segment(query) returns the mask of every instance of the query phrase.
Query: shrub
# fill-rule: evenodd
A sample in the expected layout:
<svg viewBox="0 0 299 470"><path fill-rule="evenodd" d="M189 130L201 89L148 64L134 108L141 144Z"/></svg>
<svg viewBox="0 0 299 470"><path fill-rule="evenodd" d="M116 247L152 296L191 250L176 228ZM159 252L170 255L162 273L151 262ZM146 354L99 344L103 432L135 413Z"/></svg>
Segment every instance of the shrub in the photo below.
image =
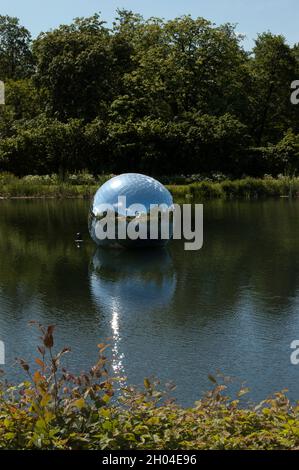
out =
<svg viewBox="0 0 299 470"><path fill-rule="evenodd" d="M298 197L299 191L299 178L282 176L276 179L268 177L263 179L245 178L238 180L224 180L216 181L206 180L198 182L181 185L171 184L167 185L174 198L176 203L197 202L209 199L221 198L224 199L253 199L269 197L278 197L282 196L293 197ZM96 177L86 172L81 172L76 174L66 175L65 180L56 174L48 175L29 175L19 178L9 173L0 173L0 197L91 197L95 192L99 186L115 175L100 175Z"/></svg>
<svg viewBox="0 0 299 470"><path fill-rule="evenodd" d="M38 325L42 335L42 343L38 348L39 355L35 361L35 370L23 359L18 360L28 379L17 385L9 386L2 380L0 392L0 449L170 449L292 449L299 445L299 404L292 405L284 393L279 393L256 406L244 406L243 397L249 390L242 388L233 400L226 395L226 382L218 383L214 377L210 377L214 387L191 408L183 408L169 398L169 392L160 391L159 383L145 379L143 389L124 386L122 381L109 375L110 368L107 353L108 345L98 344L99 354L96 364L87 372L77 376L68 371L61 365L64 355L70 352L67 347L58 353L54 353L54 326L45 327Z"/></svg>
<svg viewBox="0 0 299 470"><path fill-rule="evenodd" d="M66 180L67 183L74 185L84 185L95 184L96 181L93 175L85 171L80 172L75 174L67 175Z"/></svg>

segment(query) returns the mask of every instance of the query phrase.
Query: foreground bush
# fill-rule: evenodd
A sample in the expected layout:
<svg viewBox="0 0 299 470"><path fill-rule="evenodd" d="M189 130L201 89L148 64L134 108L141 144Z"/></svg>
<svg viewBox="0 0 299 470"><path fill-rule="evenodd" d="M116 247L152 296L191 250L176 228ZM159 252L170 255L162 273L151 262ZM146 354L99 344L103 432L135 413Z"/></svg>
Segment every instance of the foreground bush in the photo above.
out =
<svg viewBox="0 0 299 470"><path fill-rule="evenodd" d="M245 408L241 406L240 399L248 390L242 389L233 401L225 395L226 385L218 384L213 377L214 389L196 403L193 408L183 408L169 399L167 394L160 392L156 385L145 378L143 390L137 390L123 385L123 381L109 377L109 366L105 353L107 346L100 344L98 362L87 372L76 376L65 370L60 364L62 358L69 350L65 349L55 355L53 349L53 325L46 328L39 325L42 335L43 344L38 347L39 355L35 361L37 367L35 371L23 360L18 361L29 379L15 387L2 383L0 399L0 449L222 449L292 449L299 445L299 406L291 404L282 392L256 406Z"/></svg>

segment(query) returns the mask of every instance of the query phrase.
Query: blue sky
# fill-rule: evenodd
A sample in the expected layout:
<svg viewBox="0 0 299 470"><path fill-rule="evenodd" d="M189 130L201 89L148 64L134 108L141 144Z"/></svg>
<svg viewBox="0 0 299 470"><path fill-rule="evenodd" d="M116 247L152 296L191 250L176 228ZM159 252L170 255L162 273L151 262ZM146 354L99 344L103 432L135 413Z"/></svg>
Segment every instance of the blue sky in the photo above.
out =
<svg viewBox="0 0 299 470"><path fill-rule="evenodd" d="M37 0L0 0L0 14L6 14L19 17L21 21L35 36L41 31L46 31L56 27L62 23L69 23L74 17L91 15L95 12L101 11L103 17L108 23L112 22L117 7L122 7L142 14L146 17L155 16L171 18L185 14L190 14L195 17L202 16L213 21L218 24L226 22L238 23L237 31L246 35L245 48L251 48L256 33L269 30L274 33L284 35L290 44L299 42L299 5L298 0L162 0L54 0L47 1Z"/></svg>

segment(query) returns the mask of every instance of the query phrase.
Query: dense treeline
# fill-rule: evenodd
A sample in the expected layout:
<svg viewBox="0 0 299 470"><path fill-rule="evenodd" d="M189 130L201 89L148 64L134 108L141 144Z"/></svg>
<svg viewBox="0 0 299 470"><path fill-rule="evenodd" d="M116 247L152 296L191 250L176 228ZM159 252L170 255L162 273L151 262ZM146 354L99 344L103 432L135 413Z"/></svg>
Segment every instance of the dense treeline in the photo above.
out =
<svg viewBox="0 0 299 470"><path fill-rule="evenodd" d="M16 18L0 15L0 78L6 84L6 105L0 108L0 170L13 172L17 175L76 172L86 169L95 174L139 171L157 175L165 174L222 173L236 177L244 175L256 176L286 174L296 174L299 168L299 108L290 103L291 83L299 77L299 46L290 47L282 36L275 36L269 32L258 35L252 52L246 52L242 46L242 38L231 24L217 26L202 18L192 19L189 15L168 22L155 17L145 21L140 15L120 9L113 25L110 29L99 15L74 20L71 25L63 25L53 31L42 33L34 40Z"/></svg>

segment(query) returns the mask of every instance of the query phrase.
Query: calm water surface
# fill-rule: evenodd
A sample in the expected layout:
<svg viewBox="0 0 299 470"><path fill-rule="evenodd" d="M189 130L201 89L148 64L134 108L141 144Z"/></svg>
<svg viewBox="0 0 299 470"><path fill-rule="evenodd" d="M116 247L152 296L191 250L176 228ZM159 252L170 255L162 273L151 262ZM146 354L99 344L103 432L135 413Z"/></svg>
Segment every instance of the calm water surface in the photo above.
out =
<svg viewBox="0 0 299 470"><path fill-rule="evenodd" d="M70 346L73 350L66 360L67 367L80 371L90 366L96 358L98 343L110 337L113 368L115 372L127 376L129 383L141 384L145 376L157 375L162 382L173 381L177 384L176 396L182 404L192 404L210 385L207 376L218 371L236 378L234 388L244 381L252 390L250 398L258 401L273 392L288 387L292 399L299 399L299 368L290 364L290 343L299 336L299 203L287 201L209 203L204 206L204 248L197 252L185 252L181 242L172 242L166 250L152 252L108 251L96 250L87 233L87 218L89 203L85 201L0 201L0 338L6 345L6 364L3 368L10 379L23 379L22 373L15 364L15 356L33 359L39 334L27 324L31 320L57 325L56 346ZM79 250L74 243L74 236L80 230L86 241Z"/></svg>

